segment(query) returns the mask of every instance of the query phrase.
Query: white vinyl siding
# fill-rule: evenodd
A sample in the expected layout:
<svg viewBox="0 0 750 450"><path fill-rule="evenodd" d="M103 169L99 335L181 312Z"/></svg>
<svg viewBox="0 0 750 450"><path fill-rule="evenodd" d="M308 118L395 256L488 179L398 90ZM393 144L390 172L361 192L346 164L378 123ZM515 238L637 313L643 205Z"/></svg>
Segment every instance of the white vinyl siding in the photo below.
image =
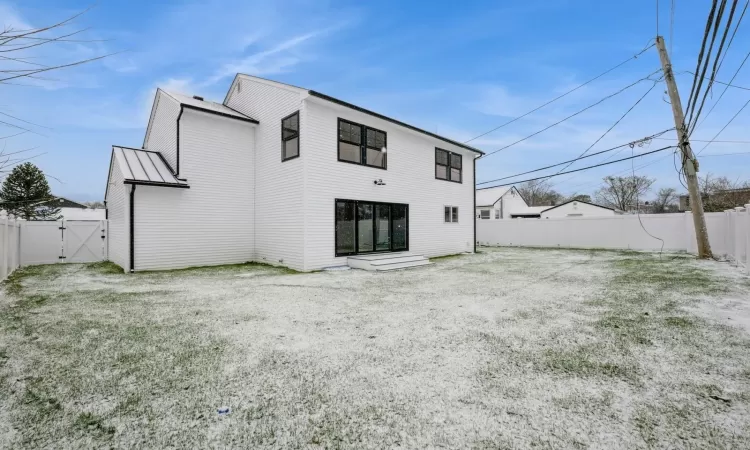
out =
<svg viewBox="0 0 750 450"><path fill-rule="evenodd" d="M346 257L335 258L334 199L366 200L409 205L409 251L430 257L469 251L473 251L474 197L473 160L475 153L405 129L389 122L346 108L322 104L310 97L303 108L306 120L302 129L305 167L305 184L311 188L305 202L305 270L315 270L330 266L346 264ZM388 170L338 162L338 117L387 132ZM436 146L463 155L463 183L449 183L435 178L435 150ZM444 227L443 205L459 206L459 221ZM373 180L383 179L384 186L374 185Z"/></svg>
<svg viewBox="0 0 750 450"><path fill-rule="evenodd" d="M113 158L106 201L108 220L108 259L121 267L126 271L129 270L129 195L130 186L125 185L123 176L116 158Z"/></svg>
<svg viewBox="0 0 750 450"><path fill-rule="evenodd" d="M226 105L261 122L257 129L255 169L256 178L255 223L255 259L260 262L287 266L297 270L303 270L303 242L306 217L302 212L306 193L304 185L303 161L309 159L306 149L306 139L311 130L306 121L305 112L301 107L301 98L299 90L285 87L273 82L263 82L240 76L231 87L232 91ZM288 116L299 109L299 126L300 132L299 157L281 162L281 119ZM334 206L331 202L329 214L333 214ZM237 82L241 87L237 92Z"/></svg>
<svg viewBox="0 0 750 450"><path fill-rule="evenodd" d="M181 108L179 103L167 94L160 90L156 94L153 115L151 122L151 127L148 131L144 144L144 149L160 152L169 164L173 171L177 171L177 118Z"/></svg>
<svg viewBox="0 0 750 450"><path fill-rule="evenodd" d="M135 196L135 270L177 268L249 262L253 260L254 234L253 200L253 166L254 125L248 123L202 112L185 109L181 119L181 176L187 179L190 189L137 185Z"/></svg>

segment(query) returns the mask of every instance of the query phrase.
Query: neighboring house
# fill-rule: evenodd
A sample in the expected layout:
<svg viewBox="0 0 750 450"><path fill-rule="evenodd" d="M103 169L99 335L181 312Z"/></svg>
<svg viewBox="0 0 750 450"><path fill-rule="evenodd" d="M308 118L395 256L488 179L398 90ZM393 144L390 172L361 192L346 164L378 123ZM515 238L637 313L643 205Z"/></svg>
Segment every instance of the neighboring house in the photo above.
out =
<svg viewBox="0 0 750 450"><path fill-rule="evenodd" d="M514 186L492 187L491 188L477 189L476 194L476 215L477 219L486 220L511 219L511 211L527 208L528 204L518 191Z"/></svg>
<svg viewBox="0 0 750 450"><path fill-rule="evenodd" d="M617 214L614 209L578 200L570 200L555 206L537 206L520 208L510 211L510 217L515 219L526 218L542 218L546 219L553 218L580 217L600 217L613 216Z"/></svg>
<svg viewBox="0 0 750 450"><path fill-rule="evenodd" d="M578 200L572 200L555 206L549 207L540 213L541 218L547 219L552 218L577 217L604 217L617 215L614 209Z"/></svg>
<svg viewBox="0 0 750 450"><path fill-rule="evenodd" d="M222 104L157 89L142 149L113 146L106 195L109 223L109 258L127 271L164 269L258 261L306 271L347 264L350 255L407 251L411 254L428 257L475 251L474 197L475 161L483 152L466 145L314 91L238 73ZM421 258L403 255L405 262Z"/></svg>
<svg viewBox="0 0 750 450"><path fill-rule="evenodd" d="M39 206L47 206L60 208L60 212L59 216L61 219L72 220L102 220L106 219L106 209L92 209L84 204L76 202L66 198L57 196L48 201L39 203Z"/></svg>

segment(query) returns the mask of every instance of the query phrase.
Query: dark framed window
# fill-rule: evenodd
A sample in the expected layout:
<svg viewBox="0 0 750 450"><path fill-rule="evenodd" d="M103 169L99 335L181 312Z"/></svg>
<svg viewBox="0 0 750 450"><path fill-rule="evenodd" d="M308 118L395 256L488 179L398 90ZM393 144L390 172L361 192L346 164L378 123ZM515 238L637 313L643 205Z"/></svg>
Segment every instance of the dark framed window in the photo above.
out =
<svg viewBox="0 0 750 450"><path fill-rule="evenodd" d="M458 223L458 206L444 206L444 223Z"/></svg>
<svg viewBox="0 0 750 450"><path fill-rule="evenodd" d="M443 180L461 183L462 181L462 155L460 154L437 148L435 150L435 178Z"/></svg>
<svg viewBox="0 0 750 450"><path fill-rule="evenodd" d="M480 210L480 219L486 220L490 219L490 210Z"/></svg>
<svg viewBox="0 0 750 450"><path fill-rule="evenodd" d="M299 111L298 111L282 119L282 152L281 156L283 161L299 157Z"/></svg>
<svg viewBox="0 0 750 450"><path fill-rule="evenodd" d="M383 169L387 169L387 156L384 150L387 146L387 136L386 132L369 127L339 118L338 123L338 161L364 165Z"/></svg>

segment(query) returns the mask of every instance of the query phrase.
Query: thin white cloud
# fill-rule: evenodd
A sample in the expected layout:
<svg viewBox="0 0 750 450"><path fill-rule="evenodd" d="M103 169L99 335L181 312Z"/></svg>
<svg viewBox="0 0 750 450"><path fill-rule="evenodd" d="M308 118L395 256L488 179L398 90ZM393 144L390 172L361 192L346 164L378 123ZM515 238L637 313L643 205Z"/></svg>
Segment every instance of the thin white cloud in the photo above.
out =
<svg viewBox="0 0 750 450"><path fill-rule="evenodd" d="M289 53L296 48L313 39L328 32L332 28L326 28L293 37L284 41L279 44L267 49L225 64L201 85L210 86L226 78L231 77L239 73L244 73L258 75L270 75L280 73L288 70L302 61L302 58Z"/></svg>

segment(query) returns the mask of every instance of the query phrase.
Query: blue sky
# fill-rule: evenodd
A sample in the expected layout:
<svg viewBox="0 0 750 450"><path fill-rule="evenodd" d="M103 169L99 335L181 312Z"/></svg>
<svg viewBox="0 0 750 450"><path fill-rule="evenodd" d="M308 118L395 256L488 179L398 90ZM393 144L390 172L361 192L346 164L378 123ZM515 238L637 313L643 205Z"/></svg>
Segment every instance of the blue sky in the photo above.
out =
<svg viewBox="0 0 750 450"><path fill-rule="evenodd" d="M0 142L10 151L39 145L34 162L52 177L53 192L83 201L102 199L112 144L140 147L156 86L221 101L235 73L242 72L314 89L463 142L535 107L639 52L656 33L655 0L612 2L577 0L374 2L317 1L102 1L66 30L88 28L84 38L107 41L46 46L28 55L49 63L69 61L112 52L124 52L108 59L48 75L51 79L21 81L32 86L0 85L0 111L49 127ZM652 85L645 82L540 135L477 162L477 181L494 179L572 158L590 145ZM659 69L658 53L652 48L635 61L542 110L472 143L489 152L530 134ZM661 84L591 151L604 149L664 130L673 125ZM697 0L676 0L673 53L675 71L693 70L709 3ZM54 0L0 1L0 22L19 28L44 26L87 8L91 2ZM565 193L592 193L606 174L628 174L632 164L626 162L552 179L557 189ZM750 97L750 91L731 89L692 138L709 140ZM665 152L634 161L637 172L659 179L655 187L680 187L673 164ZM701 158L701 172L749 178L750 154ZM728 82L750 45L749 18L741 26L718 78ZM747 109L721 136L720 140L750 140ZM713 143L703 155L750 151L745 144ZM660 33L669 37L669 0L661 0ZM684 102L693 78L682 73L678 77ZM750 87L750 63L733 83ZM570 169L605 160L607 154L579 162ZM650 150L675 142L667 140L652 142ZM715 101L723 88L718 86L707 105ZM0 125L0 137L15 131ZM615 158L630 156L628 148ZM696 152L704 145L694 142Z"/></svg>

